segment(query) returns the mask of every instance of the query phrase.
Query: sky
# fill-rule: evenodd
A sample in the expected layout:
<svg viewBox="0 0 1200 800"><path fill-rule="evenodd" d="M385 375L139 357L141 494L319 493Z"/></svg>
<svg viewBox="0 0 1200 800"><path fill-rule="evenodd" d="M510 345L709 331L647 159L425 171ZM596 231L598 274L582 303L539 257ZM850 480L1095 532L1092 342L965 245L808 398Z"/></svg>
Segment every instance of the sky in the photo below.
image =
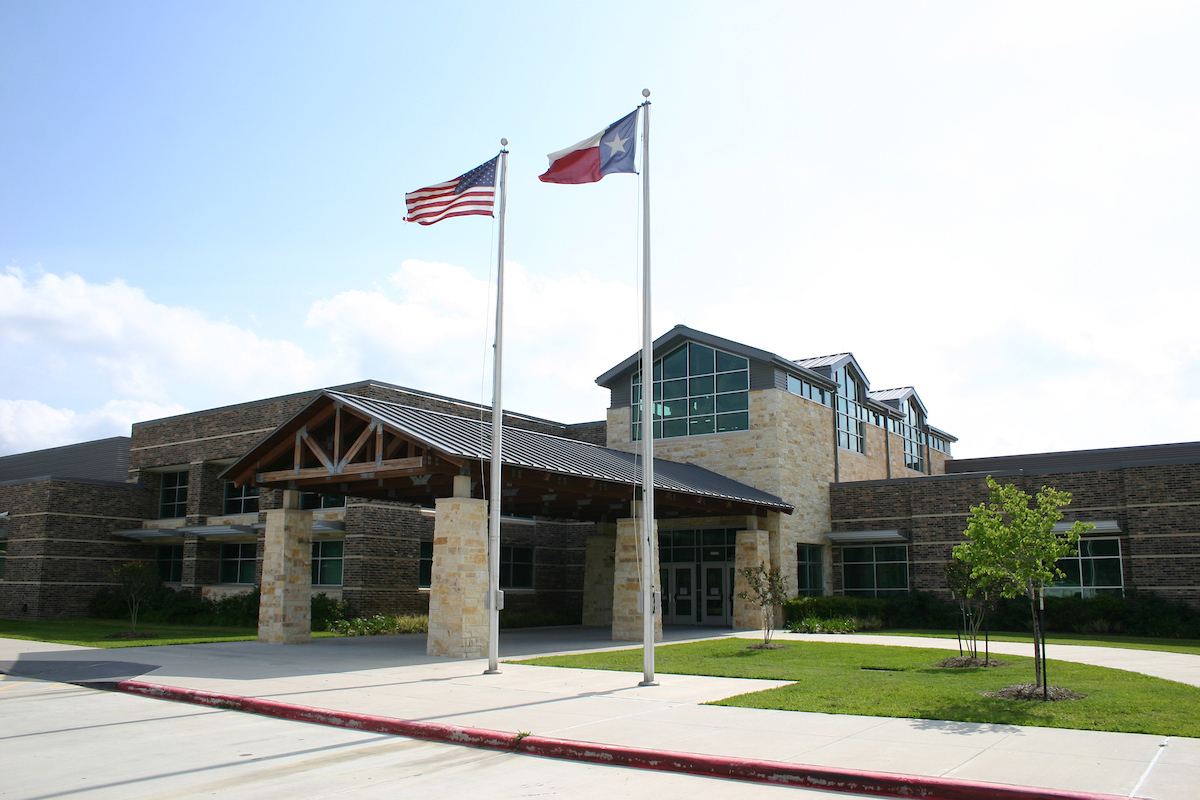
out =
<svg viewBox="0 0 1200 800"><path fill-rule="evenodd" d="M914 385L933 425L958 437L956 458L1200 440L1200 268L1200 6L1186 2L707 2L638 4L637 10L580 3L505 3L7 0L0 2L0 455L129 433L133 422L369 378L489 404L496 221L478 215L422 226L404 222L404 192L456 177L492 157L509 138L503 406L567 423L603 419L609 399L594 379L640 347L640 179L628 174L577 187L539 183L547 157L627 115L651 89L652 332L658 337L678 323L794 359L852 351L874 390Z"/></svg>

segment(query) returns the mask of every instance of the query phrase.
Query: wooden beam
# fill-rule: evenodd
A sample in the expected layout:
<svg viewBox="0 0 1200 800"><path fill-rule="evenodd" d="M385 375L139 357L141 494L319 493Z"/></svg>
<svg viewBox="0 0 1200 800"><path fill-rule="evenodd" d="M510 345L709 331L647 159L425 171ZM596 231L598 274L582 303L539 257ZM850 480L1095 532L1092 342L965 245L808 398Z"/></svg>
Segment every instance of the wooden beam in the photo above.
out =
<svg viewBox="0 0 1200 800"><path fill-rule="evenodd" d="M341 403L335 403L335 423L333 445L332 463L336 465L340 462L340 452L342 421L342 407Z"/></svg>
<svg viewBox="0 0 1200 800"><path fill-rule="evenodd" d="M373 422L367 427L357 439L340 462L337 462L337 468L338 472L345 472L352 459L356 456L374 432L374 429L378 423Z"/></svg>
<svg viewBox="0 0 1200 800"><path fill-rule="evenodd" d="M319 467L268 472L260 474L258 482L264 484L316 478L335 480L343 480L371 473L409 471L404 474L410 474L415 471L428 472L427 465L422 457L384 460L378 468L374 462L363 462L349 465L341 472L335 472L323 467Z"/></svg>
<svg viewBox="0 0 1200 800"><path fill-rule="evenodd" d="M299 435L310 450L321 462L327 470L331 473L335 472L334 464L318 443L309 435L306 428L301 430ZM297 468L299 465L299 461L297 461Z"/></svg>

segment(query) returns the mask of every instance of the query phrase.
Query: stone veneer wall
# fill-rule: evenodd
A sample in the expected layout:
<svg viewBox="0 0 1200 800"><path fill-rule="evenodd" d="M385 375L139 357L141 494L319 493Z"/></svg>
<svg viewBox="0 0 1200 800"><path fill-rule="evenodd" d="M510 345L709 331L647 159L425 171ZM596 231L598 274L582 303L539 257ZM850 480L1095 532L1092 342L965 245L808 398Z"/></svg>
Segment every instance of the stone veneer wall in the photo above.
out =
<svg viewBox="0 0 1200 800"><path fill-rule="evenodd" d="M112 531L139 526L157 504L157 496L135 485L86 480L52 479L0 483L0 509L10 512L7 520L8 540L5 577L0 583L0 617L15 619L47 619L85 614L98 589L113 585L108 573L115 567L134 560L154 560L154 547L113 537Z"/></svg>
<svg viewBox="0 0 1200 800"><path fill-rule="evenodd" d="M1126 592L1135 587L1200 606L1200 464L1125 467L1101 470L1016 475L1000 473L995 478L1003 483L1015 483L1031 495L1045 485L1072 492L1073 500L1066 510L1065 520L1114 520L1119 524ZM941 570L965 528L971 506L987 501L988 492L983 474L962 474L938 477L838 485L831 492L834 530L901 529L910 531L910 584L914 589L948 595ZM840 568L835 579L840 592Z"/></svg>

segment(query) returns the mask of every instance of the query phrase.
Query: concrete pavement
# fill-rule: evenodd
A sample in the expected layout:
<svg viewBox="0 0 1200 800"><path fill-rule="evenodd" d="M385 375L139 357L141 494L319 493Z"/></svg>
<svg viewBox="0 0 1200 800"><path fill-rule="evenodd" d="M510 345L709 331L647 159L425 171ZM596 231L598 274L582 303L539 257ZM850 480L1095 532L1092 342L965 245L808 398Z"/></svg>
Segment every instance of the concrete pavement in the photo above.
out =
<svg viewBox="0 0 1200 800"><path fill-rule="evenodd" d="M297 646L274 646L253 642L100 650L0 640L0 670L50 680L109 682L128 679L344 711L620 745L856 769L1171 800L1194 797L1200 773L1200 740L1088 731L716 707L701 703L782 684L777 682L659 674L660 687L637 687L638 674L504 664L502 675L484 676L485 663L425 657L423 636L324 639ZM507 658L594 649L619 649L599 631L577 628L503 632L502 655ZM954 640L918 640L907 637L838 637L834 640L956 648ZM1094 652L1102 661L1146 659L1177 654L1071 647ZM668 630L668 639L694 639L697 633L728 635L727 631ZM1200 658L1179 662L1180 675L1189 676Z"/></svg>

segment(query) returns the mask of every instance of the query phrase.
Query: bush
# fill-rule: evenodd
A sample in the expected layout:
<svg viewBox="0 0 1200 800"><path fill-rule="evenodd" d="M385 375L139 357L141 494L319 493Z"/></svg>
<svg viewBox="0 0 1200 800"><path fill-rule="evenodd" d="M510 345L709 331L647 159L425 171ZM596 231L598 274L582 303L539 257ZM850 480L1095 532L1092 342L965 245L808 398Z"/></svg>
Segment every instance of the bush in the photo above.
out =
<svg viewBox="0 0 1200 800"><path fill-rule="evenodd" d="M428 615L418 615L393 616L378 614L373 616L338 620L331 623L330 630L349 636L396 635L394 634L426 633L428 629Z"/></svg>
<svg viewBox="0 0 1200 800"><path fill-rule="evenodd" d="M212 625L242 627L257 627L259 613L260 593L256 586L252 591L229 595L215 601L208 598L197 598L185 591L162 587L154 592L139 610L138 619L143 622L190 625ZM348 615L348 604L328 597L322 593L312 598L312 627L313 631L330 630L330 625ZM101 588L89 606L90 614L100 618L115 619L128 617L128 607L118 592L110 588Z"/></svg>
<svg viewBox="0 0 1200 800"><path fill-rule="evenodd" d="M835 596L831 597L803 597L789 599L784 605L785 621L790 624L802 620L807 617L815 617L823 620L836 618L873 616L887 618L884 612L887 601L875 598Z"/></svg>
<svg viewBox="0 0 1200 800"><path fill-rule="evenodd" d="M335 623L346 620L349 613L349 606L347 602L331 598L322 592L312 596L311 613L311 625L313 631L331 631Z"/></svg>
<svg viewBox="0 0 1200 800"><path fill-rule="evenodd" d="M839 617L824 619L813 615L791 624L790 630L794 633L816 633L839 634L849 634L858 632L862 623L857 617Z"/></svg>

